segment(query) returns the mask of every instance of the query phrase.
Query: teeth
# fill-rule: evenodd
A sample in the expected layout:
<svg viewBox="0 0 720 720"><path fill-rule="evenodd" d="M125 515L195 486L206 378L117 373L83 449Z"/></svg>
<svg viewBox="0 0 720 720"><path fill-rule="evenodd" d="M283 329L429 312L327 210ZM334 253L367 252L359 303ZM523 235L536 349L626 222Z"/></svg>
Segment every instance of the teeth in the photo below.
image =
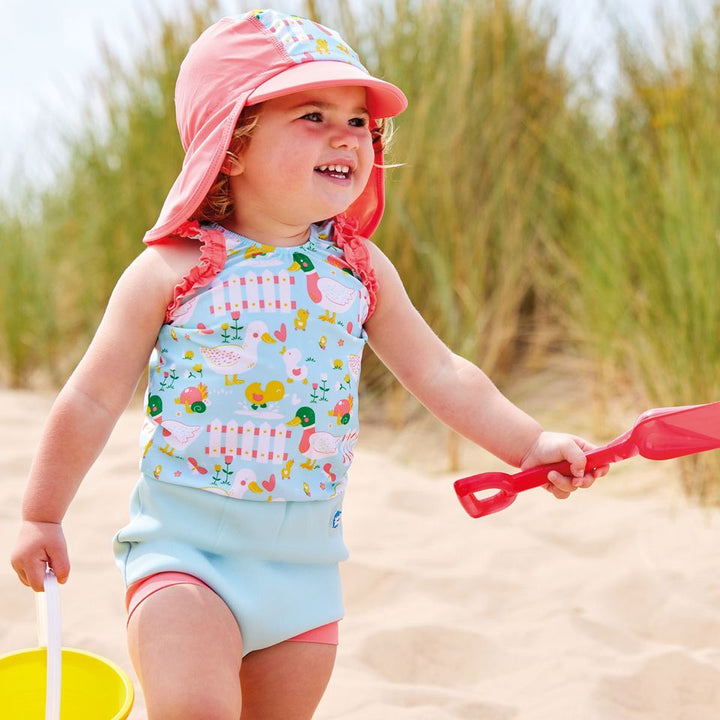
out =
<svg viewBox="0 0 720 720"><path fill-rule="evenodd" d="M321 173L326 171L330 172L347 174L351 171L349 166L333 165L322 165L317 168Z"/></svg>

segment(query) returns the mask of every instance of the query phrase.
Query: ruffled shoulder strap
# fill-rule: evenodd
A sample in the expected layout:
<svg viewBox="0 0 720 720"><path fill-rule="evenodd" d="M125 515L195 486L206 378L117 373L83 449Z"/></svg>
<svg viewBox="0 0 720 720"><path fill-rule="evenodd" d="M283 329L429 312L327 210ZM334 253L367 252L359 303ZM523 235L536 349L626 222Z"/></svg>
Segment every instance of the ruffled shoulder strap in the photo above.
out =
<svg viewBox="0 0 720 720"><path fill-rule="evenodd" d="M166 311L165 322L170 324L177 309L185 298L196 289L207 285L224 267L226 260L226 247L224 234L218 229L201 226L198 221L184 222L172 235L182 237L194 239L200 242L201 248L201 253L198 263L191 269L175 287L172 300Z"/></svg>
<svg viewBox="0 0 720 720"><path fill-rule="evenodd" d="M343 250L345 260L349 267L359 276L369 295L369 307L366 320L370 318L376 306L378 283L375 271L371 264L370 255L365 239L358 232L359 223L356 218L342 214L335 217L333 239L336 245Z"/></svg>

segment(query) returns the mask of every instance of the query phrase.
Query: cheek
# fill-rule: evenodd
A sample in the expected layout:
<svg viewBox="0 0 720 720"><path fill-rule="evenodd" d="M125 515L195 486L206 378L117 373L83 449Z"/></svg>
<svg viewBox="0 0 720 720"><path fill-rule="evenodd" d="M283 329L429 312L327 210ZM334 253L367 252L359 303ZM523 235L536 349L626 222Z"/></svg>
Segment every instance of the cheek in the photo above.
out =
<svg viewBox="0 0 720 720"><path fill-rule="evenodd" d="M369 178L375 161L375 154L370 139L359 149L358 155L359 157L358 176L358 180L364 188Z"/></svg>

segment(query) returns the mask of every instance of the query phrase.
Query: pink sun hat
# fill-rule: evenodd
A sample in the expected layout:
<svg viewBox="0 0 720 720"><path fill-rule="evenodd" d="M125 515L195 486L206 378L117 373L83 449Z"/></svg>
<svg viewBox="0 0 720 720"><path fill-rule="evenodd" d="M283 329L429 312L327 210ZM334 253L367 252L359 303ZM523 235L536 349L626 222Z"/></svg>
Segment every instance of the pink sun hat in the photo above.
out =
<svg viewBox="0 0 720 720"><path fill-rule="evenodd" d="M210 189L221 168L237 121L244 107L302 90L338 86L361 86L366 88L366 99L373 122L399 114L407 107L407 99L400 89L390 83L370 75L355 53L337 32L310 20L272 10L257 10L241 16L223 18L203 32L190 48L180 68L175 91L176 117L185 156L181 172L171 188L154 227L146 233L144 241L149 244L161 241L192 218ZM344 214L356 225L359 236L369 237L378 225L384 209L384 178L382 150L378 146L375 156L375 166L362 194Z"/></svg>

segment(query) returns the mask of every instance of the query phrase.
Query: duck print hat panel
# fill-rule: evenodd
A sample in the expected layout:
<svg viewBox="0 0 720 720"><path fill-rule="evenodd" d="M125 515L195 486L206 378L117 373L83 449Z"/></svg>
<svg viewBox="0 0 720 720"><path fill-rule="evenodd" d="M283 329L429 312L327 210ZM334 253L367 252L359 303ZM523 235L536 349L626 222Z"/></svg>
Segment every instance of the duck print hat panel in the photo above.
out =
<svg viewBox="0 0 720 720"><path fill-rule="evenodd" d="M271 10L257 10L237 18L226 17L209 27L191 46L179 72L175 96L177 124L185 154L182 170L172 187L154 227L146 233L144 241L149 244L160 241L172 234L192 217L210 189L222 166L238 117L245 106L302 90L324 87L354 85L366 87L368 108L374 119L396 116L406 108L407 101L401 90L393 85L370 75L354 52L336 32L309 20ZM346 214L357 223L357 233L366 237L372 234L380 220L384 205L384 181L382 167L374 167L365 189ZM377 150L375 164L382 165L382 150Z"/></svg>

